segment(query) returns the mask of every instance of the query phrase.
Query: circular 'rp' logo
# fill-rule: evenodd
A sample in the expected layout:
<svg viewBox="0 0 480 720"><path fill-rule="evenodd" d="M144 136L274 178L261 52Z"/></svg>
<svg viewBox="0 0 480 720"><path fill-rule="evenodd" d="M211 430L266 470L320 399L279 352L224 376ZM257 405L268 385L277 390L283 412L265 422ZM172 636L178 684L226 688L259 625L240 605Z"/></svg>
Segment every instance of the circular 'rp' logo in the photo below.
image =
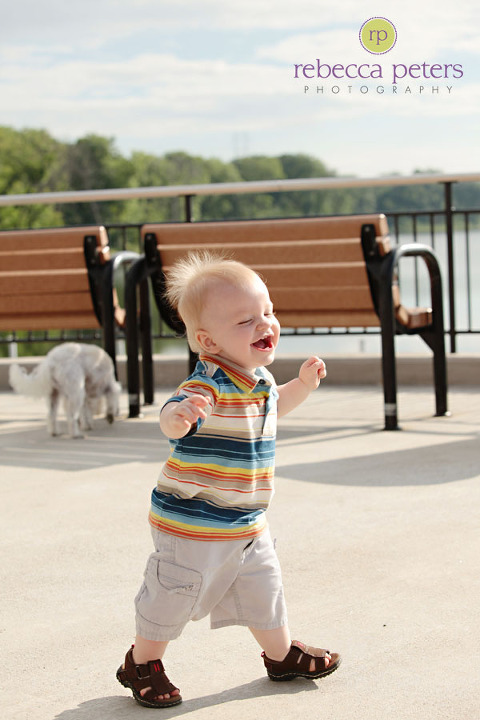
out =
<svg viewBox="0 0 480 720"><path fill-rule="evenodd" d="M392 22L385 18L381 17L373 17L363 23L360 29L359 36L361 45L369 52L375 54L383 54L388 52L392 49L396 42L397 34L395 27Z"/></svg>

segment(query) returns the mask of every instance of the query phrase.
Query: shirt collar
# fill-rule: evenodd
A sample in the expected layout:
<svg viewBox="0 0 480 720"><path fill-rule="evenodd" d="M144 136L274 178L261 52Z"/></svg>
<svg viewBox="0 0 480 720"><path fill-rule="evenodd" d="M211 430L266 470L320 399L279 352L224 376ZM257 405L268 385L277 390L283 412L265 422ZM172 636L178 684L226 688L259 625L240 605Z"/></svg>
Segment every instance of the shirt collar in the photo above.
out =
<svg viewBox="0 0 480 720"><path fill-rule="evenodd" d="M221 368L234 384L245 391L251 392L260 381L266 385L272 384L261 373L256 375L257 371L248 371L229 360L218 356L201 353L199 357L200 361L210 362Z"/></svg>

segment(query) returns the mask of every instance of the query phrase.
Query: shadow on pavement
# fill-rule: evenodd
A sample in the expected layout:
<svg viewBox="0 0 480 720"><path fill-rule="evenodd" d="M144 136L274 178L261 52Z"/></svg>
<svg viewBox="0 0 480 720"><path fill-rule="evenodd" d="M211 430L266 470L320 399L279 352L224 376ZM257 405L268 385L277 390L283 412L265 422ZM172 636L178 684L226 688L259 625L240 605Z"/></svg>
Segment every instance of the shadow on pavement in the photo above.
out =
<svg viewBox="0 0 480 720"><path fill-rule="evenodd" d="M291 695L297 693L319 690L318 686L312 681L298 679L293 683L273 683L265 677L221 692L203 697L184 700L183 703L170 709L161 709L162 718L180 717L203 709L243 700L285 694ZM138 705L132 697L122 696L112 696L87 701L80 704L77 708L66 710L55 716L55 720L126 720L132 718L158 717L158 709L149 710ZM226 715L228 718L228 708L225 706Z"/></svg>
<svg viewBox="0 0 480 720"><path fill-rule="evenodd" d="M296 480L324 484L365 487L393 487L443 484L462 480L477 476L480 472L480 441L477 434L476 437L414 448L375 453L374 447L369 454L337 458L333 460L302 463L298 462L277 467L275 476Z"/></svg>

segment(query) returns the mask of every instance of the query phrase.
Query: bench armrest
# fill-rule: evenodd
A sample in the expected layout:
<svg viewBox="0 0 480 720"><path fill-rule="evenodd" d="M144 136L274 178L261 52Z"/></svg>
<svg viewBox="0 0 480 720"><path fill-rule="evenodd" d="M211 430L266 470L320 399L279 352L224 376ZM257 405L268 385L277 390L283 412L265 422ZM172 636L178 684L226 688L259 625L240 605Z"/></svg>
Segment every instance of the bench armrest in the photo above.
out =
<svg viewBox="0 0 480 720"><path fill-rule="evenodd" d="M428 323L424 320L424 324L432 324L443 329L443 301L441 272L437 256L431 247L416 243L403 244L392 249L392 261L387 265L388 271L388 283L392 288L396 283L395 279L400 260L405 257L421 258L425 262L428 272L430 284L431 309L425 309L423 316L428 312ZM416 330L420 321L417 316L419 309L414 309L410 312L403 309L405 314L404 319L401 312L396 313L399 332L407 332L411 329ZM409 328L410 319L414 324ZM401 308L400 301L396 308Z"/></svg>

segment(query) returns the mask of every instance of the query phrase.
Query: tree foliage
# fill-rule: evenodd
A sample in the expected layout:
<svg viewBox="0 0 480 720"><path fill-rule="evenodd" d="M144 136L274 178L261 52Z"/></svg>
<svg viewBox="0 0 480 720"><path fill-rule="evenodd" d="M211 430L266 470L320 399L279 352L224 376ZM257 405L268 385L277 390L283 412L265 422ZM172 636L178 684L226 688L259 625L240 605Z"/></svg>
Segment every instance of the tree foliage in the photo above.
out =
<svg viewBox="0 0 480 720"><path fill-rule="evenodd" d="M16 131L7 127L0 127L0 195L10 194L39 193L56 190L62 187L65 146L55 140L44 130L32 130ZM0 228L12 228L52 226L62 224L62 215L51 206L37 205L11 206L2 209L0 216Z"/></svg>

